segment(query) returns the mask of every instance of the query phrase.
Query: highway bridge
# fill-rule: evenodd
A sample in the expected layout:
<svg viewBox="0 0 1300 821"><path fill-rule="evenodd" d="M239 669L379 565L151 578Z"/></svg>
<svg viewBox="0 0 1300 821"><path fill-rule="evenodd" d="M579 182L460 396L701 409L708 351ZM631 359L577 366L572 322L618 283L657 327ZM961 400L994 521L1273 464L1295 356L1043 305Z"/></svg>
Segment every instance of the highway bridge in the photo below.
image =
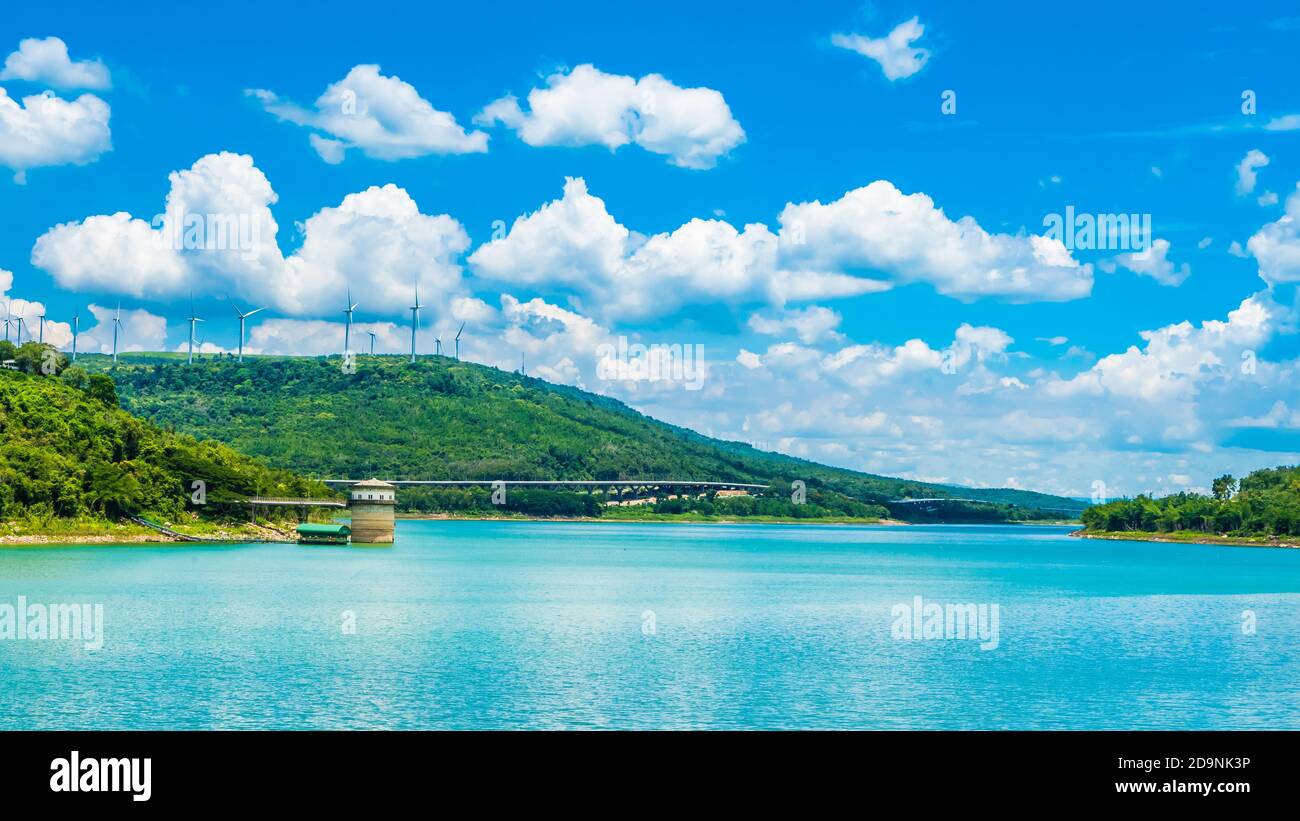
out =
<svg viewBox="0 0 1300 821"><path fill-rule="evenodd" d="M490 489L538 489L602 492L619 500L651 497L693 495L722 491L760 492L769 488L766 484L665 479L617 480L430 480L384 479L387 483L401 487L425 487L442 488L475 487ZM324 483L345 488L362 480L350 479L323 479Z"/></svg>
<svg viewBox="0 0 1300 821"><path fill-rule="evenodd" d="M1028 509L1058 512L1078 513L1088 505L1081 503L1081 508L1054 508L1032 505L1026 505L1009 502L997 502L992 500L950 497L929 497L927 498L909 498L890 500L885 503L889 505L896 504L945 503L959 502L983 504L1004 504L1011 507L1022 507Z"/></svg>

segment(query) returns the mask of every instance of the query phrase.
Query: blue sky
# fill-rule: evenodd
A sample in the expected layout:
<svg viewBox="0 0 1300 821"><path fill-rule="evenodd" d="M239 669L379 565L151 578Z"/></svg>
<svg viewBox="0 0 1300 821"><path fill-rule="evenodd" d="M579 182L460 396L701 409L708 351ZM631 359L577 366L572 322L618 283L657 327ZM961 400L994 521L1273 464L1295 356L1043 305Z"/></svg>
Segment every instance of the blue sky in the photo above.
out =
<svg viewBox="0 0 1300 821"><path fill-rule="evenodd" d="M250 324L249 351L320 354L339 350L346 287L360 304L357 319L391 353L409 345L407 284L420 280L428 338L467 323L466 358L510 368L527 352L531 373L617 396L651 414L713 434L836 464L894 475L1085 494L1102 481L1110 494L1202 487L1217 473L1296 461L1300 412L1295 395L1294 281L1300 280L1300 241L1286 212L1300 175L1296 40L1300 13L1276 3L1182 12L1105 2L1078 10L1006 3L995 12L967 4L823 3L810 7L662 3L621 9L595 3L439 7L394 3L372 12L326 3L310 14L232 1L202 21L179 20L174 4L136 4L128 14L85 3L9 8L0 27L1 84L11 101L0 122L0 272L6 301L60 323L80 314L83 351L109 344L93 323L122 300L129 347L179 349L187 339L188 290L194 288L206 347L233 349L238 328L226 298L269 307ZM137 244L170 193L191 210L247 218L260 227L256 254L148 248ZM1133 260L1120 248L1050 252L1031 238L1068 205L1087 214L1150 214L1156 248ZM600 347L618 338L704 347L709 373L700 391L672 381L602 379ZM14 103L48 90L80 118L74 128ZM942 112L945 91L955 92L956 114ZM996 279L1021 266L1024 280Z"/></svg>

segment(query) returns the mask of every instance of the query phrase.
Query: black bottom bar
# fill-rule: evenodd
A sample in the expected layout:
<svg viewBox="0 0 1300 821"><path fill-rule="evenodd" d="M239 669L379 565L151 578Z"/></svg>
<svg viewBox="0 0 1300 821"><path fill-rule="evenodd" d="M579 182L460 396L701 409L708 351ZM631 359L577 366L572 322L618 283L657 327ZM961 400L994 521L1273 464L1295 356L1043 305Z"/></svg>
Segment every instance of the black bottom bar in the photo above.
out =
<svg viewBox="0 0 1300 821"><path fill-rule="evenodd" d="M777 795L819 802L849 798L869 807L882 799L917 801L916 808L1046 806L1156 804L1193 799L1208 807L1236 806L1259 797L1277 803L1294 797L1296 733L951 733L929 732L810 733L505 733L231 732L39 733L17 732L0 735L0 769L6 807L18 801L49 807L198 808L375 808L409 800L434 809L470 798L494 807L517 801L538 809L558 801L584 804L613 788L641 809L658 802L678 806L688 792L749 805ZM114 791L87 792L96 782ZM68 777L80 775L74 792Z"/></svg>

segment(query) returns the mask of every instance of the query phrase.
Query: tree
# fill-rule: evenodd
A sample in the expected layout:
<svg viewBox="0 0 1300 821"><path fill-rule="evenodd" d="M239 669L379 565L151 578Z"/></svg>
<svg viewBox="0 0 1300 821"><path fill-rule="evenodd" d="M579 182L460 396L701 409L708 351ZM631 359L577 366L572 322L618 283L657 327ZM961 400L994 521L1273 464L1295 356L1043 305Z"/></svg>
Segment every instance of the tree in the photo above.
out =
<svg viewBox="0 0 1300 821"><path fill-rule="evenodd" d="M1235 478L1228 474L1225 474L1213 480L1212 485L1212 494L1214 498L1220 501L1226 501L1230 499L1236 491L1237 484Z"/></svg>
<svg viewBox="0 0 1300 821"><path fill-rule="evenodd" d="M17 369L25 373L36 375L57 375L65 369L68 363L67 358L51 345L31 342L22 345L17 351L13 358Z"/></svg>
<svg viewBox="0 0 1300 821"><path fill-rule="evenodd" d="M91 466L88 477L89 481L88 494L97 508L105 514L119 514L125 512L132 512L141 495L141 486L134 476L119 465L111 463L101 463Z"/></svg>
<svg viewBox="0 0 1300 821"><path fill-rule="evenodd" d="M119 401L117 396L115 383L111 377L103 374L93 374L88 378L87 392L89 396L111 407L119 407Z"/></svg>

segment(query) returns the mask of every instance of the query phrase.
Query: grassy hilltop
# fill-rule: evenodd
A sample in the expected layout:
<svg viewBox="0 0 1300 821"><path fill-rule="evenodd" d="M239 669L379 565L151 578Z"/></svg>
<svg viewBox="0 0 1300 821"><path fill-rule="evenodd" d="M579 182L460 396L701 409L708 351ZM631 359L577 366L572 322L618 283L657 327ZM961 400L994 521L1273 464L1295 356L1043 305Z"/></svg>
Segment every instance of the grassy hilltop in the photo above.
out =
<svg viewBox="0 0 1300 821"><path fill-rule="evenodd" d="M85 356L78 362L89 371L112 375L124 408L155 423L206 440L217 440L278 467L327 478L377 475L390 478L451 479L680 479L745 481L774 485L770 501L757 500L758 510L725 510L740 515L784 515L778 504L794 479L807 482L809 505L793 514L806 518L820 509L827 515L867 518L887 515L885 502L893 499L938 497L977 499L979 503L952 502L934 506L898 505L887 511L896 517L976 521L1071 517L1087 505L1076 500L1011 489L972 489L903 480L830 467L711 438L643 416L617 400L448 357L424 356L414 365L400 356L358 356L355 374L344 373L339 358L248 357L241 364L228 357L210 357L186 367L182 355L130 353L115 366L107 356ZM407 509L450 510L479 508L478 491L404 491L400 497ZM684 501L664 512L690 512Z"/></svg>

